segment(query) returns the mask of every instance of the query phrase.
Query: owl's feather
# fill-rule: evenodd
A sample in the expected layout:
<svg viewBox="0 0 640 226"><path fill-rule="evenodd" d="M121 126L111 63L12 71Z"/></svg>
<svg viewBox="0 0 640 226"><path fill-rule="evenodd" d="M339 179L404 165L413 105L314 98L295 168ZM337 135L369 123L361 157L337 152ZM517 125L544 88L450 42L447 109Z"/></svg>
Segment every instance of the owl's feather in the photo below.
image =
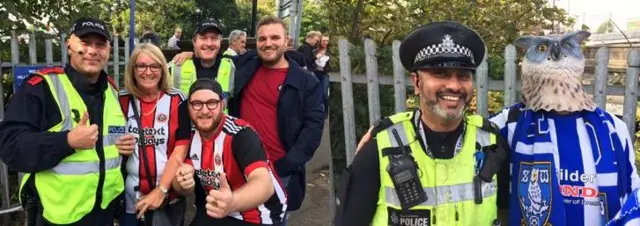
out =
<svg viewBox="0 0 640 226"><path fill-rule="evenodd" d="M593 101L584 91L581 79L584 71L585 61L581 50L579 44L590 35L585 31L579 31L564 35L542 36L524 36L515 41L516 45L527 50L522 65L522 91L526 106L532 110L561 111L565 111L572 112L584 110L592 111L596 108Z"/></svg>

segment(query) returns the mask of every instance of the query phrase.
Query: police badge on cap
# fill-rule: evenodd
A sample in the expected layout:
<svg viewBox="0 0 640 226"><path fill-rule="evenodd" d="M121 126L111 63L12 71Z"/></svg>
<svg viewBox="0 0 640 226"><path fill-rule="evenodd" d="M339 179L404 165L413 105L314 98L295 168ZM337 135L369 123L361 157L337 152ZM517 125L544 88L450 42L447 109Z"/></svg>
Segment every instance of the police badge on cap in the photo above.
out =
<svg viewBox="0 0 640 226"><path fill-rule="evenodd" d="M403 66L410 71L414 71L423 68L454 68L475 70L482 61L485 54L485 44L481 37L473 30L459 23L453 22L435 22L418 27L406 36L399 48L399 53Z"/></svg>

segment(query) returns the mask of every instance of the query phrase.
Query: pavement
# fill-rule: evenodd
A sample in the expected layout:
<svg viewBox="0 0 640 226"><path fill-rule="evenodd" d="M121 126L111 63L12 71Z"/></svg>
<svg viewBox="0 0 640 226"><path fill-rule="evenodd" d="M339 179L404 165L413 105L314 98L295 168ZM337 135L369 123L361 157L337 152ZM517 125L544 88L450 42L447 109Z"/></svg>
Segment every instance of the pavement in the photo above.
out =
<svg viewBox="0 0 640 226"><path fill-rule="evenodd" d="M312 160L308 162L306 167L307 173L307 186L305 198L299 210L292 212L287 226L326 226L331 225L331 218L329 202L329 161L331 161L331 146L329 128L329 120L326 120L325 122L322 140L321 144L317 150Z"/></svg>

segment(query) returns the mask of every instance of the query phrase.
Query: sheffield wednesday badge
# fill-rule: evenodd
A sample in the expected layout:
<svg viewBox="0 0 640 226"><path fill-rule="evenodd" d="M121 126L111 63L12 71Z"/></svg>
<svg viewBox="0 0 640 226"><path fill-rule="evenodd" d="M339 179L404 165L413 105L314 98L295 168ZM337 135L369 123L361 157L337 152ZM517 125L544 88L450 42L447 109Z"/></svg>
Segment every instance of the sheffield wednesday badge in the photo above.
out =
<svg viewBox="0 0 640 226"><path fill-rule="evenodd" d="M552 203L551 180L552 181L551 162L537 162L531 163L525 162L521 162L520 167L518 187L518 196L521 210L523 214L522 225L533 226L544 226L548 225L550 215L550 211Z"/></svg>

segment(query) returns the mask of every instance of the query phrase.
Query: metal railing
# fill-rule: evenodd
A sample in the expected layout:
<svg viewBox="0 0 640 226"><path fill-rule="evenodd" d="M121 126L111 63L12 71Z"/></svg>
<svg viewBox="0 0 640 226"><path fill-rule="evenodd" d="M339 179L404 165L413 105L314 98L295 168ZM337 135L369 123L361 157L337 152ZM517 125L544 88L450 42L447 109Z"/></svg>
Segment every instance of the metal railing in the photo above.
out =
<svg viewBox="0 0 640 226"><path fill-rule="evenodd" d="M379 89L380 85L393 85L396 112L402 112L406 110L406 88L413 85L411 80L407 79L407 73L400 62L399 53L400 41L393 41L392 48L393 75L379 75L375 43L369 39L365 40L364 46L366 69L365 75L356 75L352 74L351 60L349 54L351 44L345 39L340 39L338 43L339 56L333 56L339 58L340 68L339 73L330 73L330 82L341 82L341 92L345 142L346 160L348 166L353 160L357 143L353 91L353 84L367 84L369 119L369 126L381 118L380 109L380 94ZM625 85L614 85L608 86L607 81L608 77L609 49L605 47L597 49L596 58L596 66L593 84L584 86L587 93L593 94L596 105L604 109L607 95L624 96L623 113L622 117L629 130L630 134L634 134L636 126L636 114L638 95L638 75L640 71L640 49L636 48L628 51ZM489 78L489 70L486 58L477 70L474 84L476 91L476 112L483 116L488 116L488 91L504 91L504 106L509 106L515 104L517 95L521 88L521 84L518 80L517 57L516 47L510 44L505 47L504 54L504 80L493 80ZM330 189L331 211L333 215L335 209L334 190ZM333 177L334 171L332 163L330 169L330 188L333 188Z"/></svg>
<svg viewBox="0 0 640 226"><path fill-rule="evenodd" d="M342 106L347 164L353 160L357 139L355 132L355 122L353 92L352 84L367 84L369 114L369 126L381 117L380 110L380 96L379 85L393 85L394 89L395 107L396 112L406 111L406 87L412 85L410 80L406 79L406 72L400 62L398 53L400 41L394 41L392 47L393 75L379 75L376 54L376 44L371 40L365 40L365 51L366 75L353 75L349 55L350 45L346 39L339 39L339 53L340 73L330 73L330 82L341 82ZM623 118L632 135L635 129L638 86L638 82L628 82L624 85L607 86L609 51L606 47L601 47L596 54L596 68L594 84L585 86L586 91L593 94L594 100L598 106L604 108L607 95L624 96L624 105ZM504 105L508 106L516 103L516 94L521 88L517 79L517 57L516 48L512 45L506 45L504 55L505 61L504 80L490 80L486 59L478 68L474 85L476 89L477 112L484 116L488 116L488 90L504 91ZM28 63L20 62L19 41L14 32L11 38L11 62L0 62L0 79L4 77L3 69L12 69L11 76L15 67L26 66L64 66L68 58L66 45L59 45L60 61L53 61L53 39L45 39L45 63L37 62L36 34L29 34L28 51ZM105 69L113 78L116 84L120 84L121 70L128 60L129 46L126 38L124 48L119 48L118 39L114 39L111 59ZM23 210L18 203L11 203L9 176L9 170L4 164L0 164L0 183L2 187L1 192L0 215ZM640 70L640 49L632 49L628 54L628 66L626 70L626 81L638 81L638 74ZM63 43L67 36L63 34L56 39L57 43ZM4 95L0 95L0 107L5 105ZM4 117L4 108L0 108L0 122ZM330 189L330 201L334 199L334 189ZM334 214L335 202L331 201L331 214ZM330 163L330 177L333 178L333 167ZM3 86L0 86L0 93L4 93ZM333 179L328 187L333 188Z"/></svg>

